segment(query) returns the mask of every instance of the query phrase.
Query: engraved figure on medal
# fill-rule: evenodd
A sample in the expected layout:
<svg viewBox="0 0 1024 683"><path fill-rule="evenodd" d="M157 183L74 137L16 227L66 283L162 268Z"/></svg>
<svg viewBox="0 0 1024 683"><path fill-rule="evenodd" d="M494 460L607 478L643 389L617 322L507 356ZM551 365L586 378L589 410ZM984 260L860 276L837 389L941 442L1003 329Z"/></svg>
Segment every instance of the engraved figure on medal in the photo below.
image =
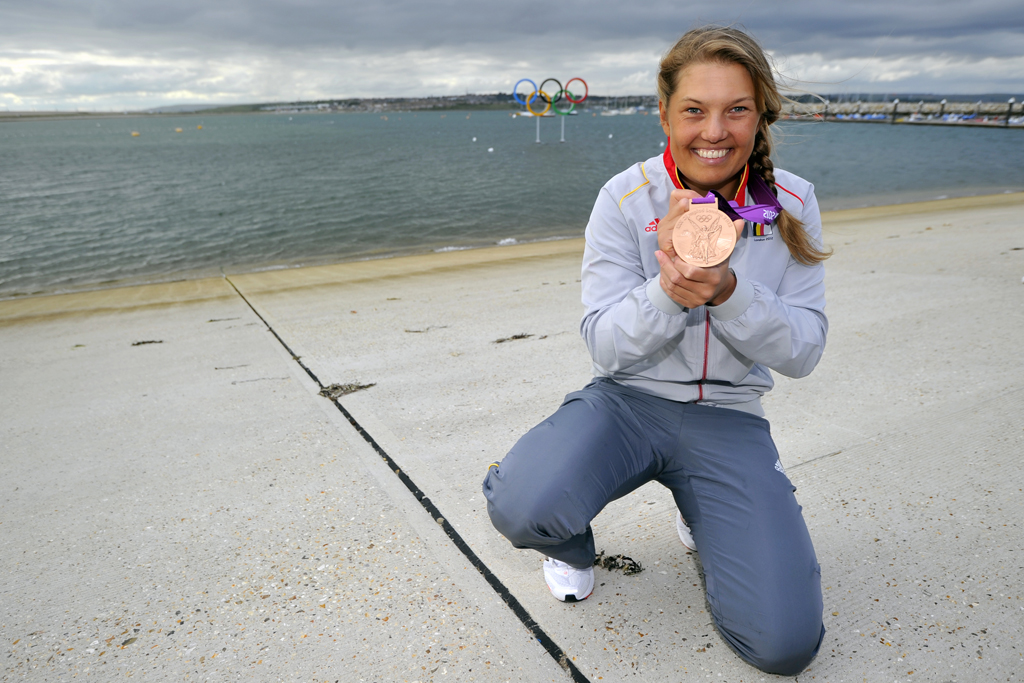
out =
<svg viewBox="0 0 1024 683"><path fill-rule="evenodd" d="M690 208L677 222L673 230L673 245L677 254L684 262L701 267L708 267L716 265L727 259L735 246L737 237L735 226L726 214L717 209L717 200L707 203L691 203Z"/></svg>

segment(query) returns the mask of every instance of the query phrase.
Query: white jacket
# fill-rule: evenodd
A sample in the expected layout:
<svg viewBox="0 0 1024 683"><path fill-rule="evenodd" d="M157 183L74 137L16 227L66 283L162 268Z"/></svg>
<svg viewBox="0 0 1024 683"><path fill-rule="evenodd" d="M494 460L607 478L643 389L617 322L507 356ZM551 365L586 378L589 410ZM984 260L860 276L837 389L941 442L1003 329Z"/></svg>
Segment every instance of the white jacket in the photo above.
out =
<svg viewBox="0 0 1024 683"><path fill-rule="evenodd" d="M756 226L748 221L729 261L738 285L729 299L719 306L685 309L669 298L659 285L657 222L668 212L670 193L675 187L661 155L637 164L612 178L601 190L588 224L582 274L582 300L586 310L580 328L594 362L595 375L609 377L620 383L654 395L681 402L696 402L733 408L764 416L759 397L774 387L769 368L792 378L808 375L823 354L828 324L824 311L824 266L805 266L793 259L775 226L764 226L764 236L754 235ZM784 209L801 220L816 246L821 244L821 219L812 184L784 170L775 170L778 198Z"/></svg>

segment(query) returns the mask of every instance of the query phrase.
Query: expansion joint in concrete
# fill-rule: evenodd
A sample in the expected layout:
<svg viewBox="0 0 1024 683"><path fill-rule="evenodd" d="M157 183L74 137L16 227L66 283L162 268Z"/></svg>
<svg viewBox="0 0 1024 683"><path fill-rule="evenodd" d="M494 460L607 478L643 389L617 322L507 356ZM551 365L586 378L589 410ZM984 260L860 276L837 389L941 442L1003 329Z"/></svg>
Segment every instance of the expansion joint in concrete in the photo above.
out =
<svg viewBox="0 0 1024 683"><path fill-rule="evenodd" d="M480 573L486 581L561 668L565 670L576 683L589 683L589 679L578 669L564 652L532 617L522 604L476 554L436 506L384 449L377 442L343 405L336 397L332 402L357 432L385 462L459 550ZM326 388L315 373L307 366L226 274L226 281L273 335L292 358L322 391Z"/></svg>

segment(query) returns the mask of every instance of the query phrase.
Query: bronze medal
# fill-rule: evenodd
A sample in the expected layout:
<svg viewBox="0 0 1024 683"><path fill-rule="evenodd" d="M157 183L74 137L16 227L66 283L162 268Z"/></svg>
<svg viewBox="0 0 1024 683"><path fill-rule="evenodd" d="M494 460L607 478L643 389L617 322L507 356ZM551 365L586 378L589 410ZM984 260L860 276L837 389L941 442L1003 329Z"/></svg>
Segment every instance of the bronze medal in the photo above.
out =
<svg viewBox="0 0 1024 683"><path fill-rule="evenodd" d="M674 227L672 237L673 245L677 255L686 263L700 267L710 267L720 264L728 258L734 249L737 239L737 232L733 221L723 212L718 209L718 201L714 197L710 201L692 200L688 211L679 219Z"/></svg>

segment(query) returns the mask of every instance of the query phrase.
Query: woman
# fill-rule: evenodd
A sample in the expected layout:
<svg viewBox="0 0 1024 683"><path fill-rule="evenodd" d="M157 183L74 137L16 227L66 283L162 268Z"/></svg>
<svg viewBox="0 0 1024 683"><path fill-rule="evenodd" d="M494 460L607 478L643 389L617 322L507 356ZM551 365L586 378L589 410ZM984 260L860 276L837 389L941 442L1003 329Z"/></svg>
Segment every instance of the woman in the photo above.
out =
<svg viewBox="0 0 1024 683"><path fill-rule="evenodd" d="M820 216L811 184L772 165L770 125L778 118L782 102L766 54L752 38L733 28L705 27L687 32L662 60L658 83L660 121L668 137L666 152L618 174L601 190L588 225L582 276L583 318L580 329L593 359L595 379L582 390L568 395L556 413L521 438L501 463L490 466L483 486L492 523L515 547L535 549L546 555L543 574L554 596L565 601L584 600L593 590L594 539L589 523L607 503L654 479L671 489L681 516L676 520L681 540L700 551L709 606L720 633L742 658L763 671L791 675L802 671L816 654L823 636L820 568L792 486L779 459L759 398L774 386L769 369L791 377L806 376L822 356L826 334ZM687 264L673 249L672 230L694 200L717 192L720 210L731 199L739 237L732 255L719 265L703 268Z"/></svg>

